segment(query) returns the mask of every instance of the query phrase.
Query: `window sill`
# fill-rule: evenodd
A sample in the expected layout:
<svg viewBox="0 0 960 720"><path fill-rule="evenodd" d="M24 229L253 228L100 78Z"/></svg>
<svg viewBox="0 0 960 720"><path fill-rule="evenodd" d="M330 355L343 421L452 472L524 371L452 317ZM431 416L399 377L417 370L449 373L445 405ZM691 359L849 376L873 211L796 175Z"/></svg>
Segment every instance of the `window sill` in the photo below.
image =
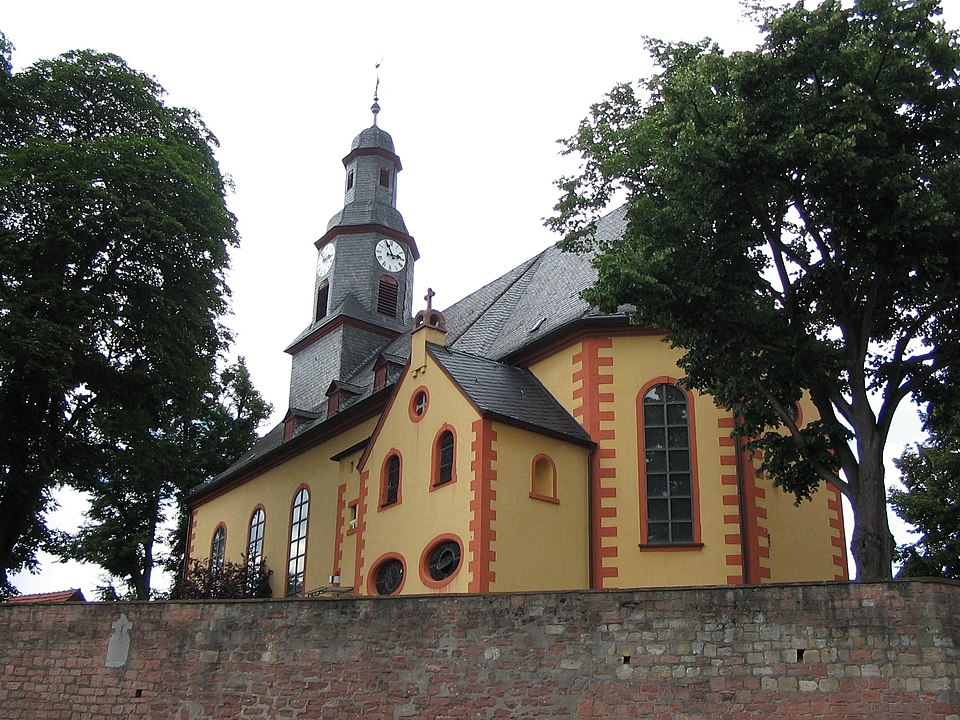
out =
<svg viewBox="0 0 960 720"><path fill-rule="evenodd" d="M638 548L643 552L655 551L666 552L698 551L703 549L704 543L659 543L655 544L645 543L641 543Z"/></svg>
<svg viewBox="0 0 960 720"><path fill-rule="evenodd" d="M530 498L554 504L559 504L559 499L555 497L540 494L532 492L528 493Z"/></svg>

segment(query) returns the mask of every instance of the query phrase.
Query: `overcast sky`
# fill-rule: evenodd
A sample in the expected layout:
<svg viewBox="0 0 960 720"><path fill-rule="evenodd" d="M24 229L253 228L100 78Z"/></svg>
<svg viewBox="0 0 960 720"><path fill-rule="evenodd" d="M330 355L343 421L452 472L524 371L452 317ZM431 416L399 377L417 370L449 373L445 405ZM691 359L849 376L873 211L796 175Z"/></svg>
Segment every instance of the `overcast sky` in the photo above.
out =
<svg viewBox="0 0 960 720"><path fill-rule="evenodd" d="M237 353L246 357L256 386L273 405L275 422L287 408L290 359L282 350L310 321L317 240L343 203L343 159L354 136L371 124L370 109L379 63L380 126L391 134L404 167L398 178L398 207L422 255L416 266L415 310L429 286L436 290L435 306L444 308L560 239L542 226L559 196L553 181L576 168L574 159L561 157L556 140L571 135L592 104L617 83L635 81L653 70L641 37L694 41L709 35L726 50L753 48L760 37L752 23L742 17L740 0L656 0L451 3L447 2L240 3L232 2L41 2L8 3L0 17L0 28L14 45L15 70L72 49L89 48L119 55L133 68L153 75L168 92L168 103L196 109L219 140L218 162L236 186L227 203L238 219L242 247L233 254L230 282ZM98 573L46 563L42 575L15 577L20 592L45 592L78 585L92 598ZM916 433L915 414L907 408L902 437L892 442L891 457ZM960 0L945 0L946 19L951 27L960 26ZM75 524L74 514L61 513L58 523Z"/></svg>

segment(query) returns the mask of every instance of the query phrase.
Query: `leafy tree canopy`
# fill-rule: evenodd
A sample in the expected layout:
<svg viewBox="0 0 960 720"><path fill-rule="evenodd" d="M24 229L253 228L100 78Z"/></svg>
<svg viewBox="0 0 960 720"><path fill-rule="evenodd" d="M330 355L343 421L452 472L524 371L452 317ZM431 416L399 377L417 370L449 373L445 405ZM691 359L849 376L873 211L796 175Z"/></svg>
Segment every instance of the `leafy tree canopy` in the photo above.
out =
<svg viewBox="0 0 960 720"><path fill-rule="evenodd" d="M934 576L960 579L960 397L955 383L949 382L931 392L925 424L929 439L906 450L896 462L905 490L895 489L890 494L891 504L899 516L914 527L920 535L916 542L897 547L897 559L902 563L899 575L909 577Z"/></svg>
<svg viewBox="0 0 960 720"><path fill-rule="evenodd" d="M828 0L808 10L802 2L781 10L755 9L765 39L756 50L727 54L707 40L697 44L646 43L661 70L638 86L619 85L596 105L564 147L584 159L579 174L558 181L562 195L549 225L564 233L567 249L595 249L599 279L585 297L607 311L629 306L634 321L662 328L681 351L688 386L711 394L738 417L737 431L763 452L762 471L800 501L826 480L849 498L855 515L852 549L860 579L890 578L893 543L887 523L882 453L897 406L932 382L960 356L960 217L960 46L955 33L941 24L939 0ZM597 217L622 190L628 195L628 229L622 238L598 244L591 236ZM821 418L798 427L791 410L807 391Z"/></svg>
<svg viewBox="0 0 960 720"><path fill-rule="evenodd" d="M218 475L254 444L258 428L272 410L254 387L242 358L213 376L200 404L184 415L171 404L161 404L158 416L142 408L135 416L130 406L97 409L98 427L110 429L111 445L103 444L99 476L80 485L90 498L86 521L76 534L57 533L51 548L64 557L97 564L127 586L122 596L144 601L153 597L153 573L158 561L176 577L181 577L188 520L184 497L190 489Z"/></svg>
<svg viewBox="0 0 960 720"><path fill-rule="evenodd" d="M2 38L0 70L0 418L0 587L9 592L7 573L35 565L35 549L48 538L43 516L51 488L62 482L88 482L100 475L103 445L109 445L128 408L133 425L167 405L184 411L200 402L217 356L228 339L219 319L226 309L228 249L238 242L235 219L225 205L226 184L214 156L216 140L195 112L165 105L163 89L151 77L130 68L117 56L89 51L72 52L12 73L9 42Z"/></svg>

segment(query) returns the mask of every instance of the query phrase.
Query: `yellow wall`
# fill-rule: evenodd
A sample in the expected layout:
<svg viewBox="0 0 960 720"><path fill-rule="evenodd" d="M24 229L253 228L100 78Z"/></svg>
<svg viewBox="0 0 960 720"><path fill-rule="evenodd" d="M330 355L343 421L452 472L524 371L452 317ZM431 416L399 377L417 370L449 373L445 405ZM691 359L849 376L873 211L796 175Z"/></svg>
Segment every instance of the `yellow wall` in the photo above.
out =
<svg viewBox="0 0 960 720"><path fill-rule="evenodd" d="M368 436L372 429L373 421L368 421L333 440L311 448L286 462L196 507L194 530L195 534L193 558L209 558L212 538L217 525L223 521L227 528L225 557L226 561L239 562L247 552L249 522L258 503L264 507L266 518L264 533L264 557L268 568L272 571L271 586L275 597L285 595L291 507L300 484L309 487L310 497L305 586L307 591L327 584L333 568L338 487L340 483L344 464L349 468L349 459L341 463L332 462L329 458Z"/></svg>
<svg viewBox="0 0 960 720"><path fill-rule="evenodd" d="M301 483L311 490L306 590L328 585L329 576L339 571L342 586L367 595L377 560L389 553L403 557L406 570L402 593L569 589L590 587L591 507L587 492L592 472L599 492L594 501L596 587L612 588L728 584L742 575L735 453L730 437L730 417L707 397L688 395L695 438L695 473L700 546L682 548L649 546L642 543L638 401L644 388L656 381L683 376L675 365L679 354L652 334L586 337L533 364L530 369L597 441L593 467L589 448L497 422L488 425L495 436L489 481L495 496L486 512L490 534L477 525L476 409L423 349L423 339L443 340L434 329L415 332L412 359L379 426L371 419L196 507L193 558L209 558L211 538L219 522L227 526L226 559L236 561L246 552L249 520L258 503L266 508L265 552L275 597L284 594L291 504ZM817 492L813 501L794 508L793 498L758 477L755 519L762 581L834 579L843 564L840 530L832 491ZM458 538L463 550L459 571L441 587L422 580L421 565L425 550L446 535ZM431 462L438 433L446 426L455 432L455 481L431 488ZM541 453L553 459L558 473L558 504L530 497L533 458ZM380 509L381 468L392 451L402 456L401 502ZM426 411L417 422L410 417L411 398L422 389L430 395ZM334 462L330 458L374 434L369 448ZM489 560L489 585L477 584L479 560ZM348 530L351 502L360 502L358 529ZM812 406L803 406L807 420L815 415Z"/></svg>
<svg viewBox="0 0 960 720"><path fill-rule="evenodd" d="M422 553L441 535L452 534L460 538L463 548L460 568L451 581L443 587L443 592L467 592L469 582L468 559L471 486L471 462L472 424L477 417L476 411L432 360L427 358L425 368L412 368L401 381L382 425L378 430L363 468L368 473L363 522L362 594L368 594L370 577L379 558L388 553L399 553L405 564L405 577L401 592L405 594L440 592L420 580L420 565ZM453 429L455 440L455 480L431 490L431 461L435 439L445 426ZM386 508L379 508L381 471L388 455L397 450L401 457L401 479L400 502ZM411 400L419 389L425 389L429 397L427 409L418 422L412 422L409 412Z"/></svg>
<svg viewBox="0 0 960 720"><path fill-rule="evenodd" d="M491 564L496 578L490 590L506 592L540 589L547 590L582 589L589 585L589 551L588 448L495 422L497 459L494 463L496 499L494 504L496 541L491 545L497 559ZM548 456L554 463L557 474L557 503L531 497L533 460L540 454Z"/></svg>

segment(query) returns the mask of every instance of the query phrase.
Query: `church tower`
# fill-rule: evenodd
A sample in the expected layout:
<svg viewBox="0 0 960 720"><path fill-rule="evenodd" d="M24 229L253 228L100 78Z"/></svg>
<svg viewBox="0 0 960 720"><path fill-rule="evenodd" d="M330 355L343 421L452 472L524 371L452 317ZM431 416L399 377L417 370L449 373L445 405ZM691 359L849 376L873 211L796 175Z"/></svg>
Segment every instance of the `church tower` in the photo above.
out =
<svg viewBox="0 0 960 720"><path fill-rule="evenodd" d="M411 328L414 262L419 258L417 247L396 207L397 177L402 167L391 136L377 125L378 104L376 96L372 107L373 125L355 137L344 160L344 207L330 219L325 234L315 242L318 251L311 323L285 350L293 356L289 399L291 409L316 412L326 403L328 388L333 381L345 381L387 343Z"/></svg>

